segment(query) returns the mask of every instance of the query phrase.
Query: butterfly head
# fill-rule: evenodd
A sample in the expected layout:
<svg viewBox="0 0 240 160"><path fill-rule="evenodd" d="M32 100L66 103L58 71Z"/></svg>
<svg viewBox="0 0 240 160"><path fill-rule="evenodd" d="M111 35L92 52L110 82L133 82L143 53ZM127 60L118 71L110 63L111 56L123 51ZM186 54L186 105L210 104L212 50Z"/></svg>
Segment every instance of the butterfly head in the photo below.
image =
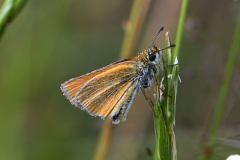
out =
<svg viewBox="0 0 240 160"><path fill-rule="evenodd" d="M153 47L148 49L147 52L146 57L147 55L148 63L150 63L156 65L160 63L161 56L160 51L160 49L155 46L153 46Z"/></svg>

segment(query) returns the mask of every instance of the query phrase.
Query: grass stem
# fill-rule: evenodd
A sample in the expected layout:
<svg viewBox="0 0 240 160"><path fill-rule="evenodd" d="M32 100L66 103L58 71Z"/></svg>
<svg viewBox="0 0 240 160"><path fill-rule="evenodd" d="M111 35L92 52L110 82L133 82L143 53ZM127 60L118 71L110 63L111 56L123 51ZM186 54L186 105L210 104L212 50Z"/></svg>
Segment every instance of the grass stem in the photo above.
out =
<svg viewBox="0 0 240 160"><path fill-rule="evenodd" d="M176 100L179 72L179 66L177 65L169 67L169 64L172 64L173 58L172 50L171 48L166 51L164 51L162 59L163 64L161 68L163 70L160 73L157 85L156 86L156 98L154 108L154 126L156 141L154 160L176 160L177 158L176 144L174 130L175 120ZM170 41L168 33L166 33L166 42L168 47L170 45Z"/></svg>
<svg viewBox="0 0 240 160"><path fill-rule="evenodd" d="M175 119L176 103L177 89L179 78L179 67L177 57L179 55L180 49L182 42L185 25L189 2L189 0L183 0L180 11L180 16L178 24L177 32L176 37L176 47L174 52L172 52L172 49L168 49L165 54L163 52L162 63L163 61L162 71L160 74L158 82L159 83L156 88L156 103L154 107L154 126L156 141L154 160L177 160L177 153L175 136L174 131ZM171 45L168 33L166 33L166 38L165 42L169 47ZM170 67L168 66L173 65Z"/></svg>
<svg viewBox="0 0 240 160"><path fill-rule="evenodd" d="M120 53L120 57L122 58L126 58L133 54L137 44L142 26L146 16L151 0L134 0L130 15L130 18L128 22L126 31L125 33L121 51ZM97 148L95 155L95 160L105 160L107 157L108 152L112 136L112 131L113 127L111 121L112 120L107 120L104 125L102 131Z"/></svg>
<svg viewBox="0 0 240 160"><path fill-rule="evenodd" d="M225 67L224 73L224 77L219 93L216 105L214 109L212 122L210 130L209 141L208 139L208 144L207 149L208 147L211 151L209 156L209 154L205 154L204 156L207 160L212 158L214 151L213 145L216 143L216 138L223 118L226 102L227 97L229 93L231 81L232 79L235 67L235 65L239 57L240 53L240 23L237 24L234 35L232 44L229 52L229 56Z"/></svg>
<svg viewBox="0 0 240 160"><path fill-rule="evenodd" d="M178 56L180 51L183 37L185 25L187 13L188 12L189 0L182 0L182 4L181 7L179 20L177 29L176 40L176 45L173 58L174 59Z"/></svg>

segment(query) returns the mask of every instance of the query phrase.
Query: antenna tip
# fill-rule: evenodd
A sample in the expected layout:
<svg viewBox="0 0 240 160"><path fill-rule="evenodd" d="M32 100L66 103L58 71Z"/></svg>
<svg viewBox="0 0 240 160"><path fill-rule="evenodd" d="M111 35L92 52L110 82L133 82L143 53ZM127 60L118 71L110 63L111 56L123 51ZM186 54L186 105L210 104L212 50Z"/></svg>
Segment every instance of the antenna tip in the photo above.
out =
<svg viewBox="0 0 240 160"><path fill-rule="evenodd" d="M164 29L164 27L162 26L159 31L163 31Z"/></svg>
<svg viewBox="0 0 240 160"><path fill-rule="evenodd" d="M172 48L176 47L176 44L171 44L170 47Z"/></svg>

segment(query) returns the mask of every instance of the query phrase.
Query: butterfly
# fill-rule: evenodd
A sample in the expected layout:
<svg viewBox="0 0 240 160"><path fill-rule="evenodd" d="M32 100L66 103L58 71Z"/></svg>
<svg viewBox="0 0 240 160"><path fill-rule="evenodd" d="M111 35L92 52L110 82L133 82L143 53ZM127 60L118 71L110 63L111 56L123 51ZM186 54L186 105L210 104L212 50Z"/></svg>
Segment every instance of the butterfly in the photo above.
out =
<svg viewBox="0 0 240 160"><path fill-rule="evenodd" d="M71 104L87 112L91 115L100 117L103 119L108 118L112 119L112 124L117 124L121 122L126 120L127 115L132 104L140 90L150 87L159 71L158 66L161 62L161 55L163 50L168 48L175 47L175 44L162 49L159 48L154 45L154 46L145 50L138 55L134 57L118 61L104 67L96 70L89 73L69 80L64 83L60 87L62 91L64 96L71 102Z"/></svg>

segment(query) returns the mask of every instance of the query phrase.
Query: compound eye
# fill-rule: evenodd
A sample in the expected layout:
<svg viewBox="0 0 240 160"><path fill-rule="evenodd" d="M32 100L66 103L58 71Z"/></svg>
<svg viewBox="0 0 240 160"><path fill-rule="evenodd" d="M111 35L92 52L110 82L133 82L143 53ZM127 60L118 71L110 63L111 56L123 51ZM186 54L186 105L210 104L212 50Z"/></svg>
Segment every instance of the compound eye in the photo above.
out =
<svg viewBox="0 0 240 160"><path fill-rule="evenodd" d="M156 59L156 55L154 54L150 54L149 56L149 60L152 61L154 61Z"/></svg>

